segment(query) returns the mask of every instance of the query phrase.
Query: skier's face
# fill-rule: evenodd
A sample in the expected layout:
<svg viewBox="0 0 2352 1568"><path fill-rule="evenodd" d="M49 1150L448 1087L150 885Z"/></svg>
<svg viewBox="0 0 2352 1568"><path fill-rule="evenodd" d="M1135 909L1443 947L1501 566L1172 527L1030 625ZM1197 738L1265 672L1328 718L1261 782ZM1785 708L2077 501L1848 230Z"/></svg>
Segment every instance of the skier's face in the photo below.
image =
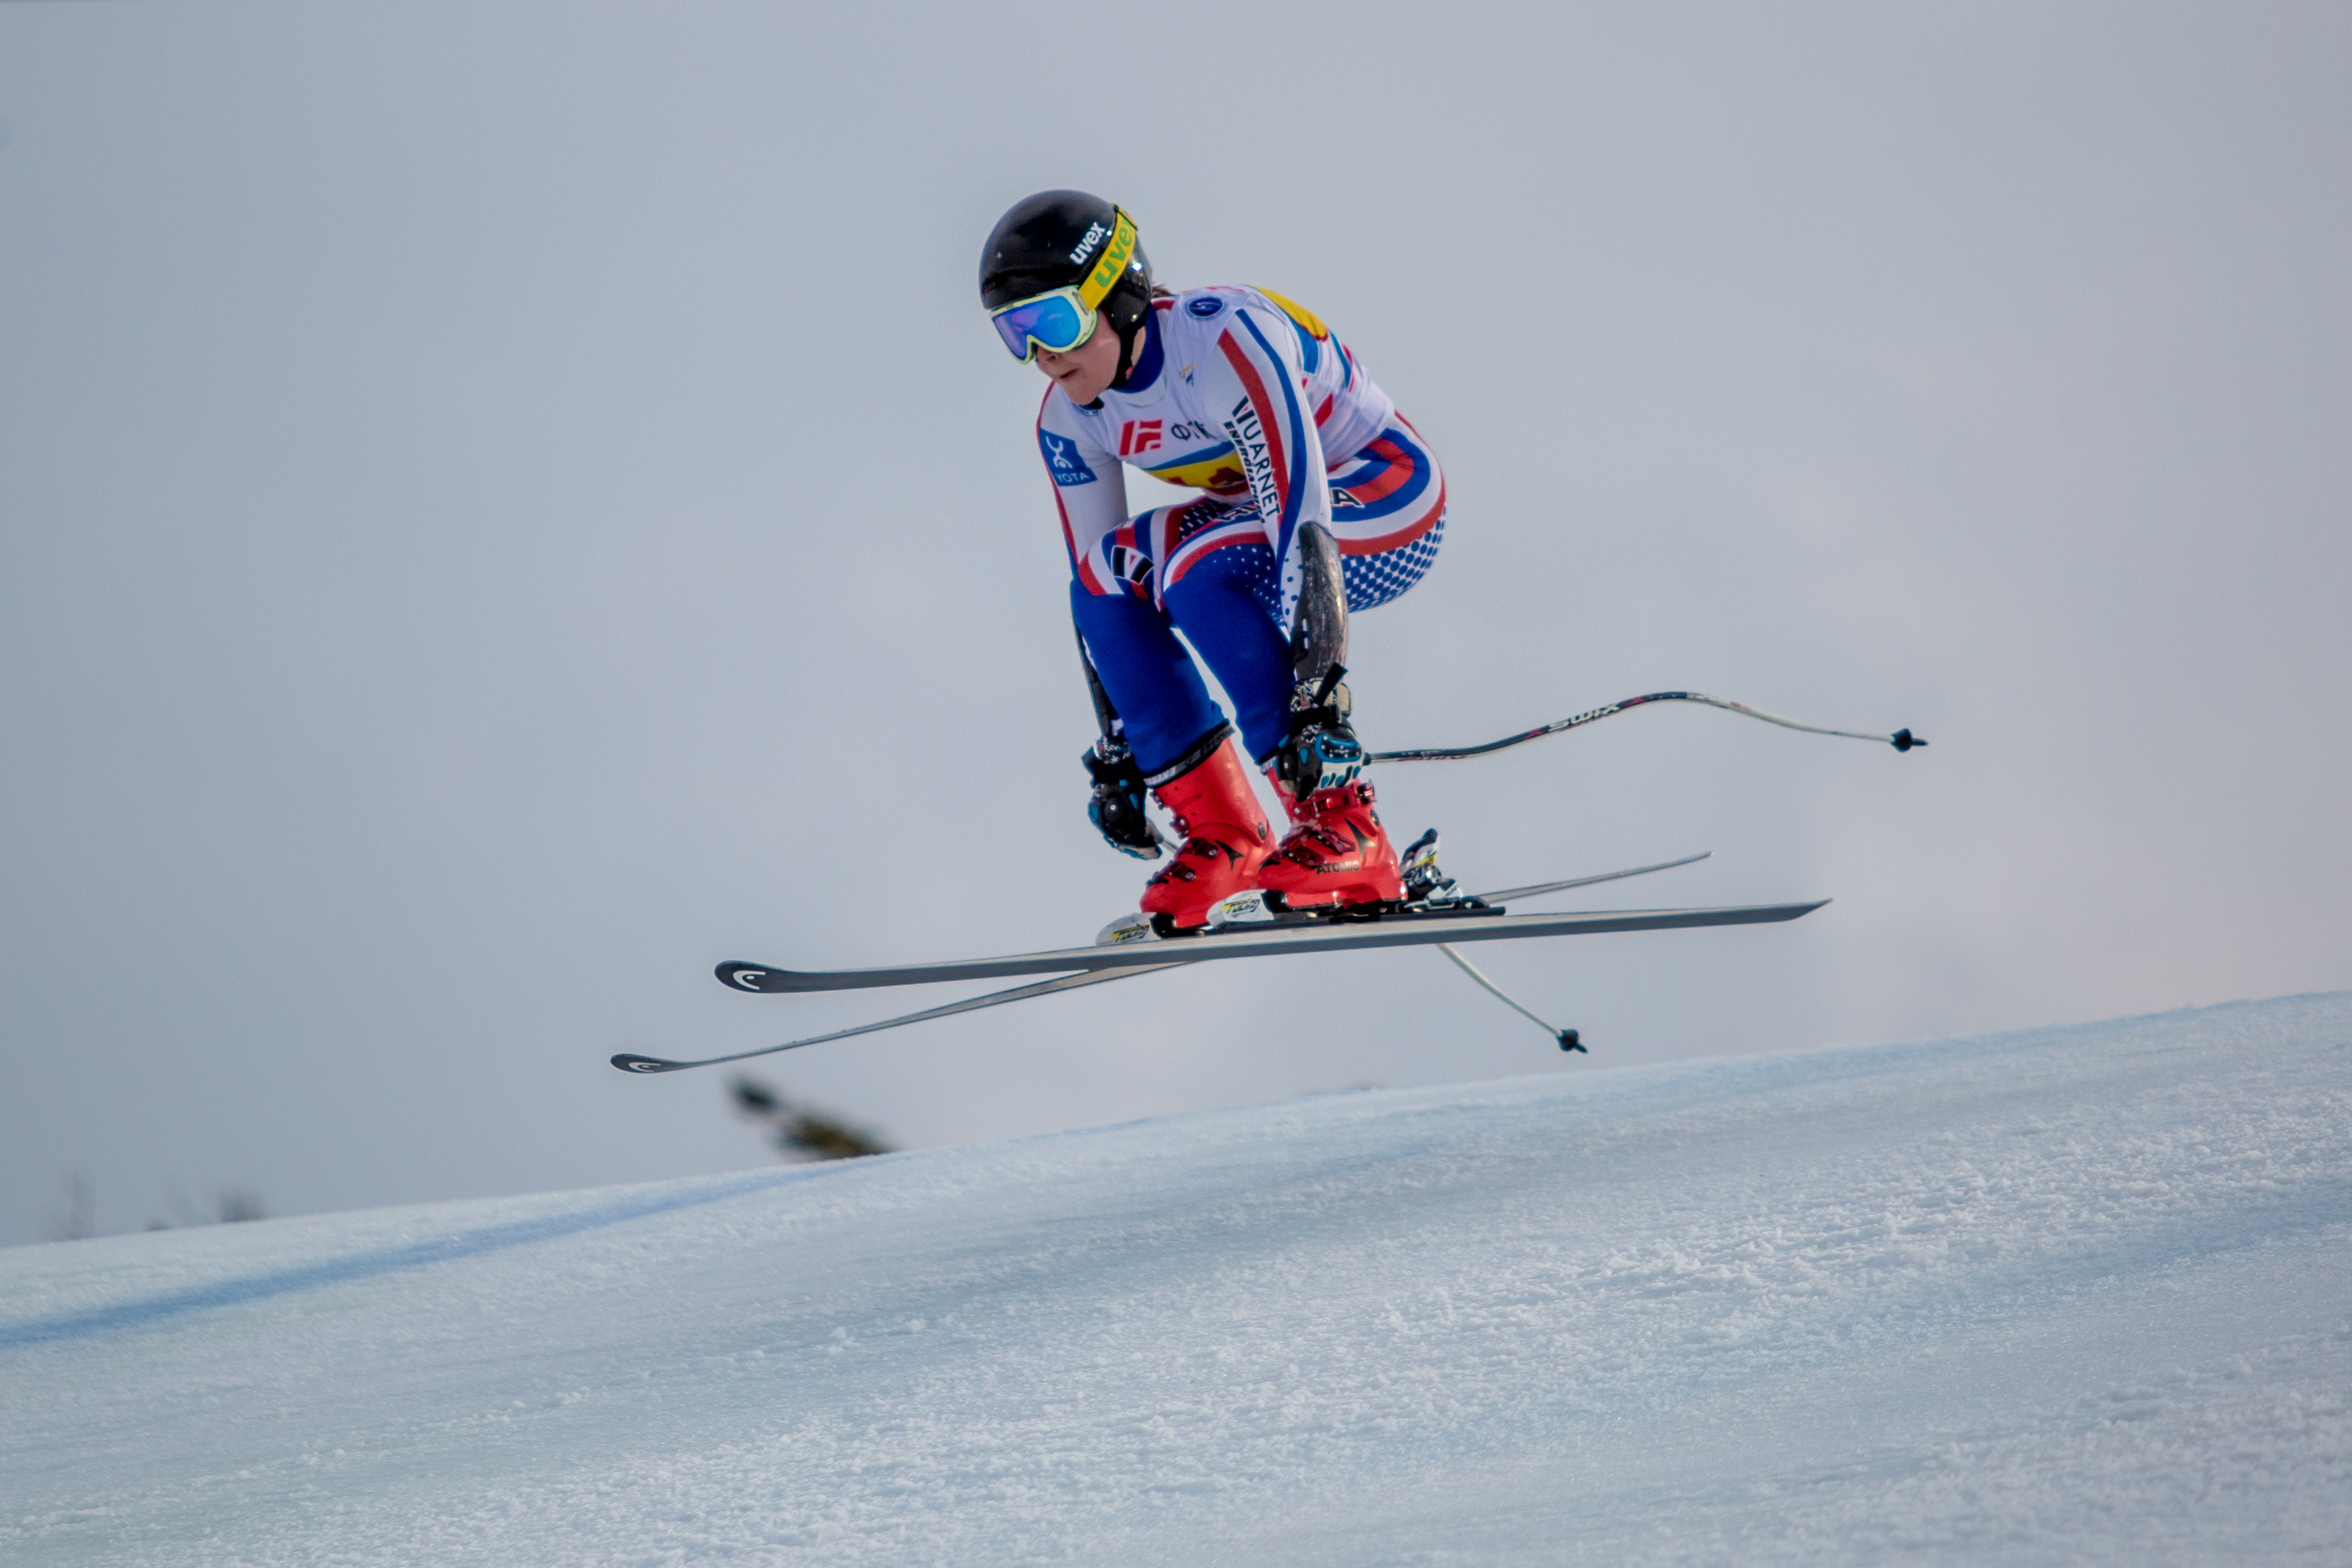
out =
<svg viewBox="0 0 2352 1568"><path fill-rule="evenodd" d="M1055 353L1040 349L1035 359L1039 367L1074 403L1083 405L1094 402L1112 384L1119 355L1118 335L1098 311L1093 331L1085 342L1067 353Z"/></svg>

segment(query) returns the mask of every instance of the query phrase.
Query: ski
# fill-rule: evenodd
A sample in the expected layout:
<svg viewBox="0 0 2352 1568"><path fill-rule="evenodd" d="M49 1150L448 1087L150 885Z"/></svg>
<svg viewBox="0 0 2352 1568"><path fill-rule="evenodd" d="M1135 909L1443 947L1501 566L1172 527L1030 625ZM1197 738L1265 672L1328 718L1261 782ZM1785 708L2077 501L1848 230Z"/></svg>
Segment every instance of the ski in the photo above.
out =
<svg viewBox="0 0 2352 1568"><path fill-rule="evenodd" d="M1645 875L1694 864L1710 858L1710 850L1672 860L1609 872L1479 893L1471 896L1475 900L1493 905L1605 882Z"/></svg>
<svg viewBox="0 0 2352 1568"><path fill-rule="evenodd" d="M794 972L742 964L720 965L719 973L732 988L759 991L842 989L1038 972L1036 966L1076 972L946 1005L784 1043L704 1058L674 1059L625 1051L610 1058L614 1068L636 1074L656 1074L742 1060L1181 967L1213 959L1318 950L1315 945L1241 950L1231 944L1234 937L1362 936L1374 923L1305 916L1266 917L1297 922L1287 925L1242 924L1200 936L1160 938L1143 931L1125 943L988 961L982 965L1020 964L1017 970L964 965L925 966L915 979L873 979L890 971ZM1389 913L1381 922L1397 930L1421 921L1422 931L1403 931L1402 940L1429 942L1513 1007L1519 1007L1450 949L1451 940L1493 940L1465 935L1467 919L1506 923L1495 937L1736 923L1795 918L1821 905L1759 906L1727 910L1620 911L1608 915L1509 916L1496 907L1505 898L1522 899L1684 867L1708 858L1709 851L1657 863L1464 897L1435 868L1436 837L1433 831L1408 849L1405 859L1416 871L1423 907ZM833 984L744 984L755 972L765 981L779 975ZM1569 1049L1575 1049L1574 1033L1544 1025ZM1509 927L1513 922L1581 922L1536 930ZM1110 964L1098 962L1107 952L1122 955Z"/></svg>
<svg viewBox="0 0 2352 1568"><path fill-rule="evenodd" d="M1109 971L1243 958L1552 936L1775 922L1798 919L1828 902L1821 901L1729 907L1511 915L1475 910L1397 913L1375 920L1219 931L1199 935L1139 937L1127 942L986 958L845 970L795 971L779 965L734 962L719 964L715 971L722 983L747 993L781 994L883 987L1078 971Z"/></svg>
<svg viewBox="0 0 2352 1568"><path fill-rule="evenodd" d="M1423 944L1444 946L1464 942L1786 921L1809 914L1830 900L1797 903L1697 909L1523 915L1393 916L1382 921L1143 941L1129 945L1064 950L981 961L845 971L805 972L738 963L719 965L720 979L738 989L771 994L890 986L1075 970L1055 979L784 1044L698 1060L675 1060L632 1053L615 1054L611 1064L627 1072L659 1073L752 1058L1152 973L1217 960Z"/></svg>
<svg viewBox="0 0 2352 1568"><path fill-rule="evenodd" d="M722 1056L688 1060L667 1059L636 1053L617 1053L610 1058L614 1067L637 1074L662 1073L751 1058L1073 990L1182 966L1173 962L1158 965L1089 971L989 994L975 998L789 1042Z"/></svg>

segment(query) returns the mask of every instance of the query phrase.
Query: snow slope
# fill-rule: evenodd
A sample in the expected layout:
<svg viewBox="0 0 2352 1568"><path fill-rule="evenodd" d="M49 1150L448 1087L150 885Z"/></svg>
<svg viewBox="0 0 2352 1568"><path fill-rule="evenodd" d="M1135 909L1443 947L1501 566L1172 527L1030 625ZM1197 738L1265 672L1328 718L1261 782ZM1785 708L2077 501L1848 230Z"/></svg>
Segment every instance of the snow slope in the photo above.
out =
<svg viewBox="0 0 2352 1568"><path fill-rule="evenodd" d="M11 1563L1198 1563L2352 1562L2352 995L2336 994L1991 1037L1342 1095L1001 1144L620 1189L110 1238L0 1252L0 1559Z"/></svg>

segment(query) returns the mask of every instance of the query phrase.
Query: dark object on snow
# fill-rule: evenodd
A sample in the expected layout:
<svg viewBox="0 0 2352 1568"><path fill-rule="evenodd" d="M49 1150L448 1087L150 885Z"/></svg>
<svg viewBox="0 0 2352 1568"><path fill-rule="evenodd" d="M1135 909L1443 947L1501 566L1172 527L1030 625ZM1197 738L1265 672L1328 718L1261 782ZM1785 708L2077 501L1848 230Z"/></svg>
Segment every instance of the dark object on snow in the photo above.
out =
<svg viewBox="0 0 2352 1568"><path fill-rule="evenodd" d="M733 1080L732 1093L739 1110L772 1125L776 1145L786 1152L817 1160L845 1159L891 1152L892 1148L869 1131L854 1126L821 1110L796 1107L771 1087L746 1076Z"/></svg>

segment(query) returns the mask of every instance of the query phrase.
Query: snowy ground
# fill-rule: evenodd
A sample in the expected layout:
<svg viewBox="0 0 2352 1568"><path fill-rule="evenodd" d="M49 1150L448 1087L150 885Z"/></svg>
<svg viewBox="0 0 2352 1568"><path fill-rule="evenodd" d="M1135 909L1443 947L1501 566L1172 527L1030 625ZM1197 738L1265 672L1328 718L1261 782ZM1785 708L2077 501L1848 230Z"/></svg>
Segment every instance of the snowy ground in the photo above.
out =
<svg viewBox="0 0 2352 1568"><path fill-rule="evenodd" d="M11 1563L2352 1563L2352 995L2337 994L1991 1037L1330 1097L1001 1144L630 1188L129 1237L0 1252L0 1559Z"/></svg>

